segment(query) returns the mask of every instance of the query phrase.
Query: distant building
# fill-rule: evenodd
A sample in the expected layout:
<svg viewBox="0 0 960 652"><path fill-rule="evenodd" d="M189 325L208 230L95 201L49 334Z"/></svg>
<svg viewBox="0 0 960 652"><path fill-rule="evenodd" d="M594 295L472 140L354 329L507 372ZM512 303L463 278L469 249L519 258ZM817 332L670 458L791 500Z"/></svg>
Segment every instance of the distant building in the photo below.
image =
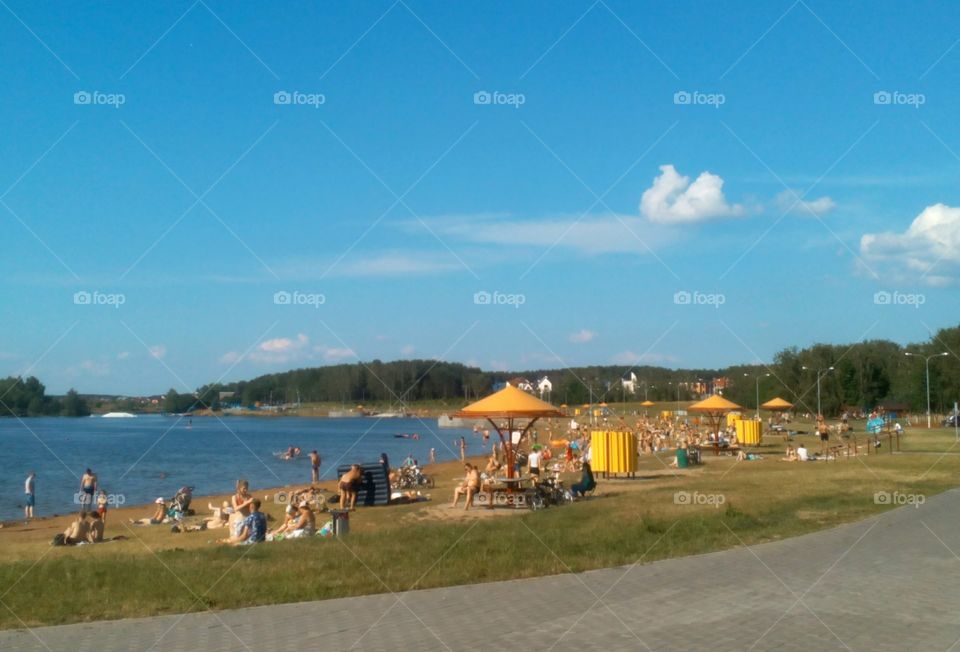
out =
<svg viewBox="0 0 960 652"><path fill-rule="evenodd" d="M539 394L541 399L549 398L549 397L552 392L552 383L547 376L545 376L539 380L537 384L537 390Z"/></svg>
<svg viewBox="0 0 960 652"><path fill-rule="evenodd" d="M508 385L512 386L524 391L532 393L534 389L533 383L527 379L521 377L517 377L506 382Z"/></svg>

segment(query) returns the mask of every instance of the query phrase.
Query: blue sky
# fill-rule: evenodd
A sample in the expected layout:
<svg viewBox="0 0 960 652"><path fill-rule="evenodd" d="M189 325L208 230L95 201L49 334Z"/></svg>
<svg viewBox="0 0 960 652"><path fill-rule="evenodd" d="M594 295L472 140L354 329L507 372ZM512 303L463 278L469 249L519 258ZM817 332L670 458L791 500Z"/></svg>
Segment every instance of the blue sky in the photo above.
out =
<svg viewBox="0 0 960 652"><path fill-rule="evenodd" d="M498 369L622 362L704 367L769 359L784 346L878 338L921 342L936 328L956 324L960 267L960 163L958 18L947 4L787 2L744 3L490 2L255 3L49 4L6 1L0 9L1 88L0 224L5 253L0 260L0 375L31 372L55 391L146 393L249 377L273 370L376 358L437 357Z"/></svg>

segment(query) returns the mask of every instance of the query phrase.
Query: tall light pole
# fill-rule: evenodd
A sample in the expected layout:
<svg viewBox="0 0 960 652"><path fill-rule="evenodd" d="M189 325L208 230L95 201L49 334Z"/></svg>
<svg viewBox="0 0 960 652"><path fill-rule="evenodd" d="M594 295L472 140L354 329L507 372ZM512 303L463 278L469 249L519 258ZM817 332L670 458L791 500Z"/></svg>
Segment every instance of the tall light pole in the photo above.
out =
<svg viewBox="0 0 960 652"><path fill-rule="evenodd" d="M949 356L948 352L937 353L926 357L920 354L909 352L904 352L905 356L924 358L925 364L926 385L927 405L927 426L929 430L932 426L931 419L931 408L930 385L929 363L931 359L938 357Z"/></svg>
<svg viewBox="0 0 960 652"><path fill-rule="evenodd" d="M822 376L834 370L833 365L825 369L823 368L816 368L817 376L817 410L818 416L822 415L821 404L821 393L820 382ZM806 370L810 370L813 368L802 366L802 369Z"/></svg>
<svg viewBox="0 0 960 652"><path fill-rule="evenodd" d="M759 381L761 377L770 377L772 373L767 373L765 374L760 374L755 376L756 386L756 418L758 422L760 419L760 414L759 410L760 406L759 399ZM750 374L744 373L744 377L750 377Z"/></svg>

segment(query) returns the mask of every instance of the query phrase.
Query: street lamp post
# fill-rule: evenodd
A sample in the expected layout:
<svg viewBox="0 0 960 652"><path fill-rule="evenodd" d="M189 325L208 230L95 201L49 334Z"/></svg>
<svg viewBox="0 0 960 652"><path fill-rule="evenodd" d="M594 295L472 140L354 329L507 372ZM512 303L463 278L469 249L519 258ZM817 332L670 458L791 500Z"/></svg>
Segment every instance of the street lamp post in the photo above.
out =
<svg viewBox="0 0 960 652"><path fill-rule="evenodd" d="M760 374L755 376L756 386L756 418L759 422L760 418L760 414L759 410L760 406L759 399L759 381L761 377L770 377L772 373L767 373L765 374ZM744 377L750 377L750 374L744 373Z"/></svg>
<svg viewBox="0 0 960 652"><path fill-rule="evenodd" d="M825 369L821 368L816 368L817 376L817 410L818 416L822 415L821 402L821 390L820 383L822 376L834 370L833 365ZM807 370L812 370L809 367L803 366L802 369Z"/></svg>
<svg viewBox="0 0 960 652"><path fill-rule="evenodd" d="M920 354L909 352L904 352L905 356L922 358L925 362L926 390L927 406L926 415L927 413L927 426L929 430L932 426L931 409L930 380L929 367L929 363L931 359L938 357L949 356L948 352L937 353L930 356L923 356Z"/></svg>

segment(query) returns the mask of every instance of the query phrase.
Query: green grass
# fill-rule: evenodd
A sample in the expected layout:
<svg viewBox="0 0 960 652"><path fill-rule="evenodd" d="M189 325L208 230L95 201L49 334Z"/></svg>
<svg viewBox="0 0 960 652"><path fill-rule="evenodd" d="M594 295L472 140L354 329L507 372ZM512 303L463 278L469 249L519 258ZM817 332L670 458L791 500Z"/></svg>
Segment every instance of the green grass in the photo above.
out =
<svg viewBox="0 0 960 652"><path fill-rule="evenodd" d="M679 475L665 474L662 461L643 457L638 480L601 480L598 497L564 507L484 519L479 515L453 519L439 505L448 499L452 477L442 477L431 504L362 509L352 517L353 532L345 541L313 539L230 549L212 546L210 533L175 535L163 528L137 528L131 541L75 549L49 548L47 535L24 535L11 546L0 546L0 595L9 609L0 609L0 628L64 623L300 601L537 576L690 555L790 537L869 516L888 508L873 501L875 491L906 491L931 495L956 485L960 456L883 454L838 462L805 464L780 462L781 444L764 445L765 460L740 463L707 455L703 467ZM946 452L954 443L952 431L912 431L903 447ZM678 490L724 496L718 507L678 505L673 498ZM127 533L115 524L111 531Z"/></svg>

